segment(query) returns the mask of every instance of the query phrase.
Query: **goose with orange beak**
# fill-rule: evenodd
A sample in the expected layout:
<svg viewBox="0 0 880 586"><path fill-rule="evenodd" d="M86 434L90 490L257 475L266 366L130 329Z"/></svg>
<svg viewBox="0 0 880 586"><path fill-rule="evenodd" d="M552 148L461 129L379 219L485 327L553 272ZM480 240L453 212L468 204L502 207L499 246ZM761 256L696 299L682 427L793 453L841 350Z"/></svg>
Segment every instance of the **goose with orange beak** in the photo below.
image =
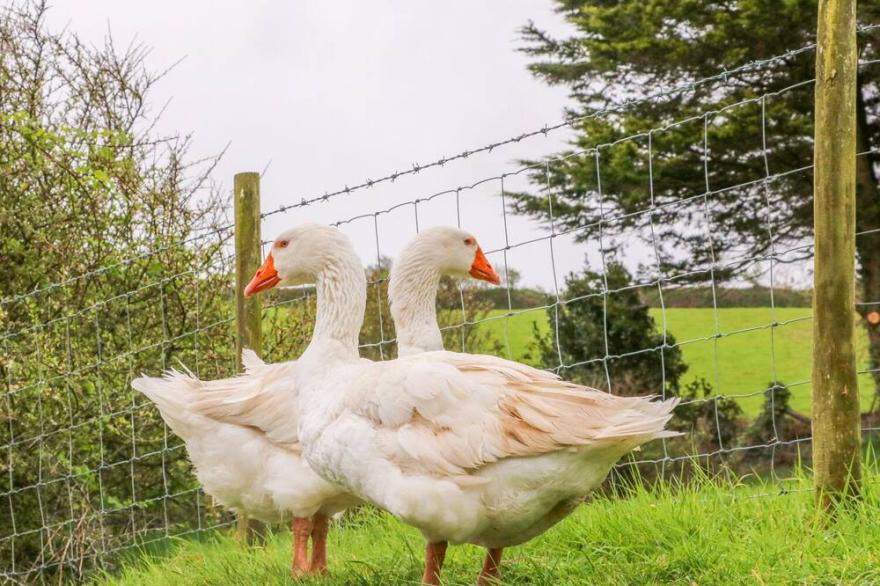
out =
<svg viewBox="0 0 880 586"><path fill-rule="evenodd" d="M626 453L649 440L678 434L664 430L677 400L655 401L653 397L620 397L562 380L549 372L493 356L441 351L423 352L377 363L359 358L358 344L366 303L366 281L363 268L348 239L338 230L327 226L303 225L283 233L273 247L272 274L266 262L252 288L277 279L276 284L315 283L317 300L315 325L310 344L298 361L294 381L297 390L298 436L305 458L315 472L363 500L384 509L421 531L427 542L423 584L439 584L447 543L471 543L488 548L479 583L497 582L503 549L539 535L567 516L591 490L600 485L614 464ZM459 235L457 246L439 259L449 271L481 275L496 283L498 276L479 266L485 258L474 240ZM421 295L391 303L396 316L402 316L425 301ZM414 282L423 284L433 273L413 273ZM425 259L436 253L428 248L420 252Z"/></svg>
<svg viewBox="0 0 880 586"><path fill-rule="evenodd" d="M157 404L164 419L183 440L204 489L222 504L255 518L275 523L292 514L293 551L292 570L294 575L323 573L327 562L326 544L330 516L362 501L314 473L302 457L297 428L296 387L292 383L297 361L264 364L254 353L246 350L242 357L247 373L231 378L205 382L185 373L170 371L163 378L140 377L131 384ZM495 283L501 281L469 233L453 228L438 227L425 230L403 248L390 271L389 298L398 338L398 351L402 355L444 348L436 318L436 295L441 275L479 278ZM275 266L275 256L270 253L245 290L248 296L277 286L282 281ZM274 254L286 258L289 241L281 238L273 246ZM306 279L295 275L281 284L302 284ZM312 541L311 561L307 548Z"/></svg>

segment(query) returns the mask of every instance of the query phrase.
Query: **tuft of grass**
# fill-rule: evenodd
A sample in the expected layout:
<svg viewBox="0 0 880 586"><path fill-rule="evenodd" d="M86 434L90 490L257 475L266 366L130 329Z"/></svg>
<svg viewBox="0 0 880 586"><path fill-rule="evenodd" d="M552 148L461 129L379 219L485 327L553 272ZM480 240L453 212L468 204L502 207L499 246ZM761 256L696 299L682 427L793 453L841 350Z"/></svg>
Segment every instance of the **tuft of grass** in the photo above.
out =
<svg viewBox="0 0 880 586"><path fill-rule="evenodd" d="M598 495L561 523L530 543L506 550L503 568L505 585L610 584L845 584L880 583L880 491L876 488L877 472L868 473L864 500L839 511L830 520L816 513L808 477L800 471L786 481L774 483L758 479L698 478L684 486L662 483L651 488L636 484L621 499ZM331 530L329 575L296 583L289 575L290 537L288 532L274 533L264 546L243 546L223 531L199 540L177 540L161 553L147 553L124 564L120 574L95 577L93 585L113 585L314 584L349 584L354 585L417 584L421 574L423 542L419 534L386 514L365 508L346 518ZM482 550L472 546L451 546L444 569L444 585L473 584L482 561Z"/></svg>

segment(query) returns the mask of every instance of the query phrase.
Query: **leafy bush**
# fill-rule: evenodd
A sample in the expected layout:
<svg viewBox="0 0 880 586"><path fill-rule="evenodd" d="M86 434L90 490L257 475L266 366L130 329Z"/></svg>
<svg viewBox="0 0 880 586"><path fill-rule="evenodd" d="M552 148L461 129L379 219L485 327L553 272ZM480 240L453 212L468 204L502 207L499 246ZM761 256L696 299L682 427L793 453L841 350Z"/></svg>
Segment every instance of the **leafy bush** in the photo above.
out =
<svg viewBox="0 0 880 586"><path fill-rule="evenodd" d="M720 449L733 447L742 427L742 407L733 399L716 395L712 385L702 377L685 385L680 394L681 403L677 408L671 425L673 429L687 433L688 439L697 453L710 453Z"/></svg>
<svg viewBox="0 0 880 586"><path fill-rule="evenodd" d="M192 161L186 136L155 136L147 98L160 75L145 67L146 48L135 45L119 52L109 40L100 48L86 45L70 32L55 34L45 29L45 4L19 1L0 10L0 321L3 342L0 354L0 443L8 473L0 474L0 565L27 581L31 568L66 569L79 574L96 554L132 543L132 535L160 536L187 528L215 514L203 504L183 451L166 429L153 406L130 389L130 379L141 372L155 373L179 360L208 376L228 374L233 366L231 347L229 269L224 253L223 205L206 178L216 159Z"/></svg>
<svg viewBox="0 0 880 586"><path fill-rule="evenodd" d="M778 441L789 443L785 445L773 445L769 447L745 452L741 455L740 462L751 467L770 465L793 465L799 457L807 455L812 447L808 444L801 446L797 440L811 436L810 418L791 409L791 391L785 384L769 382L766 387L765 398L761 411L744 432L739 442L743 445L754 445L774 444Z"/></svg>
<svg viewBox="0 0 880 586"><path fill-rule="evenodd" d="M572 380L623 395L678 394L679 381L687 367L672 335L660 333L637 289L633 288L630 274L621 263L612 262L607 265L606 275L586 269L580 274L572 274L567 277L562 297L565 301L558 307L548 308L548 314L551 324L558 323L558 339L553 331L542 337L536 329L537 348L544 366L561 368L560 373Z"/></svg>

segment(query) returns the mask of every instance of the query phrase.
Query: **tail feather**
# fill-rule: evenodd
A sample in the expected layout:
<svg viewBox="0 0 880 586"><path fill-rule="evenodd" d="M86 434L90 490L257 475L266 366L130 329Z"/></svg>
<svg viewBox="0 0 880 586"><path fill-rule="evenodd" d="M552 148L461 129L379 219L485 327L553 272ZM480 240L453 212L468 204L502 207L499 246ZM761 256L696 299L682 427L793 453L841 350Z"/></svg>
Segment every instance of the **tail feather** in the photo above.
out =
<svg viewBox="0 0 880 586"><path fill-rule="evenodd" d="M186 373L171 369L161 377L154 377L142 376L133 380L130 385L137 391L142 393L156 405L165 421L175 429L177 424L184 423L189 419L192 402L196 400L201 381Z"/></svg>
<svg viewBox="0 0 880 586"><path fill-rule="evenodd" d="M634 398L639 402L632 404L632 408L622 412L615 422L600 432L597 438L609 438L629 436L640 436L649 439L655 439L679 436L679 432L667 430L665 428L679 402L679 398L674 398L656 401L649 397Z"/></svg>
<svg viewBox="0 0 880 586"><path fill-rule="evenodd" d="M242 348L241 360L247 374L267 364L256 354L256 352L248 348Z"/></svg>

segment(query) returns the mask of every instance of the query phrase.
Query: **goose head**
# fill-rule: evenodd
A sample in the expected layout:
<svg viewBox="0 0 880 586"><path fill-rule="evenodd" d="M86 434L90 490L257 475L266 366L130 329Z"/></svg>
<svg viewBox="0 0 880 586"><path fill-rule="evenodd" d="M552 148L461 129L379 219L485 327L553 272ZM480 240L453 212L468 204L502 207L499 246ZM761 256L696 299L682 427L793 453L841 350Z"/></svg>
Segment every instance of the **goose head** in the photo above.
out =
<svg viewBox="0 0 880 586"><path fill-rule="evenodd" d="M473 235L460 229L449 227L433 227L422 231L406 245L392 265L388 286L390 309L396 330L399 356L443 349L443 339L437 319L437 297L441 275L464 278L469 277L499 284L500 278L488 261Z"/></svg>
<svg viewBox="0 0 880 586"><path fill-rule="evenodd" d="M461 278L469 277L498 285L502 281L489 262L474 236L468 232L454 227L436 226L422 231L407 245L398 260L399 265L406 265L417 263L440 274ZM399 275L400 271L392 271Z"/></svg>
<svg viewBox="0 0 880 586"><path fill-rule="evenodd" d="M283 232L274 240L270 252L245 289L244 295L248 297L281 284L285 286L293 286L314 283L318 275L334 264L341 254L351 250L351 243L344 234L334 227L317 224L304 224Z"/></svg>

